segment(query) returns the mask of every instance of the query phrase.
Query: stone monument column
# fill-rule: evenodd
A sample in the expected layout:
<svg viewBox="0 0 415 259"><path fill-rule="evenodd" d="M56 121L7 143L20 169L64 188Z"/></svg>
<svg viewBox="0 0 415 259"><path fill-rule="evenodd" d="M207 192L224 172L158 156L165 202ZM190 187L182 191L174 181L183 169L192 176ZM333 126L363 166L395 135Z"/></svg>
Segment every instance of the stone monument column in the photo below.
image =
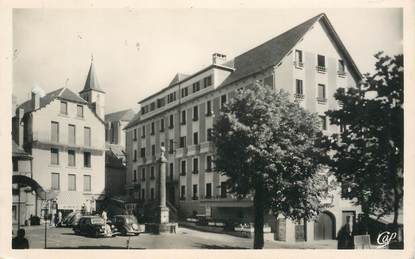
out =
<svg viewBox="0 0 415 259"><path fill-rule="evenodd" d="M166 205L166 178L167 164L167 160L165 156L165 149L162 145L161 148L161 155L159 161L160 166L159 175L159 202L160 200L159 207L159 221L160 225L159 229L161 233L163 229L164 228L161 224L165 224L169 223L169 210Z"/></svg>

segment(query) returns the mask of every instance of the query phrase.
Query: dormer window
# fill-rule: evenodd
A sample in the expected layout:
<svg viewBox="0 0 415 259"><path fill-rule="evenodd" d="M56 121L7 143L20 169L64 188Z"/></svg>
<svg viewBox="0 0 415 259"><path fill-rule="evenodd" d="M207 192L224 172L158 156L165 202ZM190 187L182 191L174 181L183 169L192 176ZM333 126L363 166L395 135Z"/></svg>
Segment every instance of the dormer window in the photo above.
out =
<svg viewBox="0 0 415 259"><path fill-rule="evenodd" d="M208 87L212 85L212 76L207 76L209 77L205 77L203 80L204 84L204 88Z"/></svg>
<svg viewBox="0 0 415 259"><path fill-rule="evenodd" d="M84 117L83 112L83 105L77 105L77 117L82 118Z"/></svg>
<svg viewBox="0 0 415 259"><path fill-rule="evenodd" d="M194 93L200 90L200 83L198 82L193 83L193 87L192 85L193 89L193 93Z"/></svg>

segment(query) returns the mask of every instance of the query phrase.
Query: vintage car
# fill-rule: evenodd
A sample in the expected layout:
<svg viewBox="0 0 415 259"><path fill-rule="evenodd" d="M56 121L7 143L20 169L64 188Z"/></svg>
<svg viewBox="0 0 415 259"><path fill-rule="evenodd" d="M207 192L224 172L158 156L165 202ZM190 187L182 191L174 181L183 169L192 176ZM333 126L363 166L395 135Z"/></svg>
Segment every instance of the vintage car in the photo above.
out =
<svg viewBox="0 0 415 259"><path fill-rule="evenodd" d="M112 227L105 222L104 219L99 216L82 216L79 220L78 224L73 227L73 232L74 230L75 234L88 236L99 237L113 237L117 232L116 228L113 225Z"/></svg>
<svg viewBox="0 0 415 259"><path fill-rule="evenodd" d="M125 235L139 235L144 230L141 230L136 218L132 215L117 215L111 218L112 225L113 224L120 234Z"/></svg>
<svg viewBox="0 0 415 259"><path fill-rule="evenodd" d="M67 216L63 218L62 223L61 221L58 225L58 227L73 227L78 224L79 220L82 216L83 215L79 212L71 212L71 213L67 215Z"/></svg>

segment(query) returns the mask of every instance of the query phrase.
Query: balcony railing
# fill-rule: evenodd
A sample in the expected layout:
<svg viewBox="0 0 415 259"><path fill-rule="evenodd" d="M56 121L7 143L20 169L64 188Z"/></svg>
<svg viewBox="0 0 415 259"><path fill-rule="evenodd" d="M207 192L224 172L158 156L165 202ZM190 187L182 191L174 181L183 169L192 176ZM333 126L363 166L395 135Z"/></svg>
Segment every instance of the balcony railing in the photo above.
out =
<svg viewBox="0 0 415 259"><path fill-rule="evenodd" d="M319 97L317 97L317 102L320 104L326 104L327 102L327 98Z"/></svg>
<svg viewBox="0 0 415 259"><path fill-rule="evenodd" d="M303 62L295 61L294 60L294 65L297 69L298 68L302 69L304 66Z"/></svg>
<svg viewBox="0 0 415 259"><path fill-rule="evenodd" d="M326 67L324 66L316 66L317 72L322 73L326 73Z"/></svg>

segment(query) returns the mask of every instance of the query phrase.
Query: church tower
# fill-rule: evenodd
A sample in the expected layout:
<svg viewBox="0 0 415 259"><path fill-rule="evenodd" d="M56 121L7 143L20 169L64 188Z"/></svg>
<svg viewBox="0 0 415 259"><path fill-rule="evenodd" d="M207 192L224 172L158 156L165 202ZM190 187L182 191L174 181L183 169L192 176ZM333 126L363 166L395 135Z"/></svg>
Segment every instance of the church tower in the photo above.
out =
<svg viewBox="0 0 415 259"><path fill-rule="evenodd" d="M93 61L93 55L91 58L91 63L87 78L84 86L83 90L79 92L79 95L88 102L95 113L103 120L104 120L105 112L104 110L105 106L105 93L100 87L95 73L95 69Z"/></svg>

